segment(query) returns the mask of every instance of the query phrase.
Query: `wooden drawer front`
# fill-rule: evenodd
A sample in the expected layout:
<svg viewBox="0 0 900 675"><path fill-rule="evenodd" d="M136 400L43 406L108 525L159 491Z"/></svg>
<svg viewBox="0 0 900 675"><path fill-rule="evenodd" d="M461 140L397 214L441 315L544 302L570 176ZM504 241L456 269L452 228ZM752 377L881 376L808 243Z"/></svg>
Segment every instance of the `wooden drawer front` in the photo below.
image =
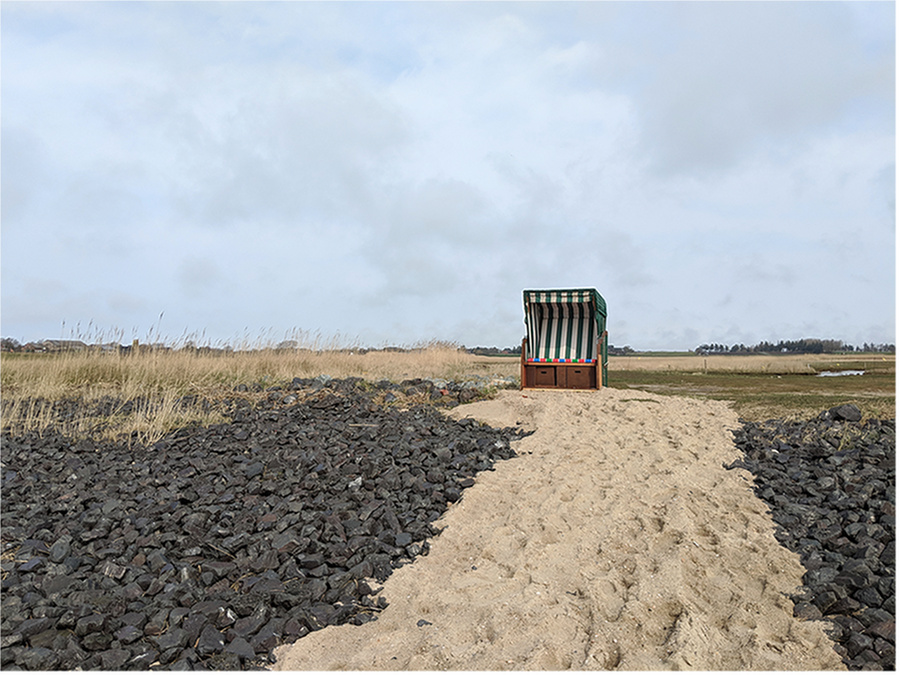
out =
<svg viewBox="0 0 900 675"><path fill-rule="evenodd" d="M566 387L576 389L589 389L594 387L591 376L594 369L589 367L569 367L566 374L567 378Z"/></svg>
<svg viewBox="0 0 900 675"><path fill-rule="evenodd" d="M557 368L553 366L538 366L535 370L535 386L540 386L557 387Z"/></svg>

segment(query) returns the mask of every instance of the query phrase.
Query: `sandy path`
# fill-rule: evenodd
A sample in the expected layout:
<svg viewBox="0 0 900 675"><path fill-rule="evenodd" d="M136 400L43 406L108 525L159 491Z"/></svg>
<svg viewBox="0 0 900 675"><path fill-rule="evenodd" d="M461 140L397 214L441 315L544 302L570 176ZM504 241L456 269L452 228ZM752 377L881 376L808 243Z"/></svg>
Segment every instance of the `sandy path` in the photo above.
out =
<svg viewBox="0 0 900 675"><path fill-rule="evenodd" d="M497 399L459 407L453 412L505 427L519 422L536 432L516 445L519 456L482 475L438 524L447 529L433 541L430 555L392 574L382 592L390 604L373 623L325 628L278 650L275 668L291 670L411 670L582 669L809 670L844 669L820 623L794 620L789 593L802 583L799 558L777 544L765 506L752 494L748 472L721 468L738 456L729 432L739 421L725 403L607 389L600 392L504 391Z"/></svg>

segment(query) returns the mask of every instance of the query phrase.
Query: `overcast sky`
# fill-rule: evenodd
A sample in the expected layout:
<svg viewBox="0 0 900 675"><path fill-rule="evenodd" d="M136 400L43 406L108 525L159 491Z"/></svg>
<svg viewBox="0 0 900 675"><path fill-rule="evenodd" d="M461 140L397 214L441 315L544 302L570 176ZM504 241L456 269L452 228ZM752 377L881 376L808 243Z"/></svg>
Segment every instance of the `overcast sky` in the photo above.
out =
<svg viewBox="0 0 900 675"><path fill-rule="evenodd" d="M283 337L298 329L372 346L442 340L474 345L515 346L524 335L522 289L594 287L607 299L610 344L641 349L691 349L704 342L738 343L807 337L837 338L856 344L895 341L895 11L893 2L503 2L499 3L127 2L6 2L0 4L2 39L2 335L23 341L100 331L143 340L151 332L173 341L190 333L212 343Z"/></svg>

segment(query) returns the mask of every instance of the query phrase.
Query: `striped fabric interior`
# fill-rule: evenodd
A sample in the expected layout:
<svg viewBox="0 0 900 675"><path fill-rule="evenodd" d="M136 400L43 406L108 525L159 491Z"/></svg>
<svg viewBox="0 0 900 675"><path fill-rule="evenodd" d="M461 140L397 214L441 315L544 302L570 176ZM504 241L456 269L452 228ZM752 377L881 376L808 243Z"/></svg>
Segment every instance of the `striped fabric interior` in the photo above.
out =
<svg viewBox="0 0 900 675"><path fill-rule="evenodd" d="M580 363L593 363L597 358L597 332L596 309L593 304L593 294L589 291L535 291L526 293L526 319L529 349L525 359L534 362Z"/></svg>

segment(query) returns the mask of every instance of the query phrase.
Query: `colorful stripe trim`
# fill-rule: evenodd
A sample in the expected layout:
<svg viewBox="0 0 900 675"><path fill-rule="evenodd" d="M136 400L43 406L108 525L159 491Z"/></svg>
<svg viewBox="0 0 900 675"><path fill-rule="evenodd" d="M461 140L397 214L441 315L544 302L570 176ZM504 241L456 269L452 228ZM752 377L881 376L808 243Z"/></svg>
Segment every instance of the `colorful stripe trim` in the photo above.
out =
<svg viewBox="0 0 900 675"><path fill-rule="evenodd" d="M596 360L590 358L584 359L571 359L559 358L555 359L545 358L528 358L526 362L539 363L592 363Z"/></svg>

